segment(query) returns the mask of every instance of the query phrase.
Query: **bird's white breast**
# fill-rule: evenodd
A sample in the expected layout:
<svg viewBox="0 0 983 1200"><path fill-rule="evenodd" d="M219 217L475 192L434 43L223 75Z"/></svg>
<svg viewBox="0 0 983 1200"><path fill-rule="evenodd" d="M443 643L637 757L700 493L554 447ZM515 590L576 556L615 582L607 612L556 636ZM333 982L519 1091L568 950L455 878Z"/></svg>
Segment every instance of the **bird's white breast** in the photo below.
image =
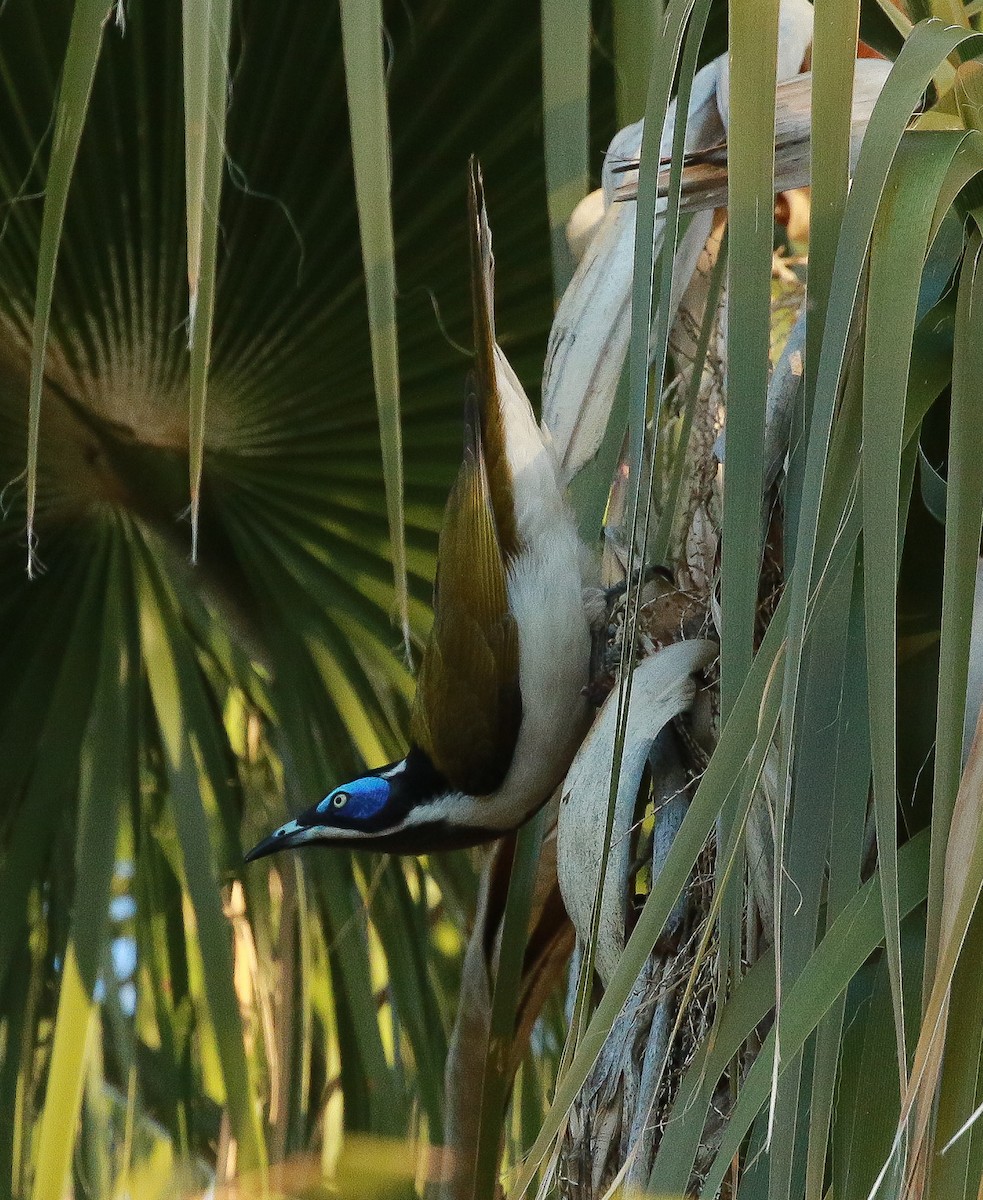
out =
<svg viewBox="0 0 983 1200"><path fill-rule="evenodd" d="M510 770L498 792L477 802L476 820L503 827L514 824L545 800L562 778L582 735L587 709L584 691L588 681L590 638L583 602L582 548L571 513L558 483L558 467L551 447L545 440L524 391L501 350L496 347L499 393L502 399L507 455L513 478L517 533L524 548L510 568L508 580L510 606L517 622L520 651L520 686L524 714Z"/></svg>
<svg viewBox="0 0 983 1200"><path fill-rule="evenodd" d="M452 792L409 811L404 826L441 821L503 831L518 826L547 800L564 775L584 733L588 709L584 691L588 682L590 638L583 600L583 548L560 485L558 466L551 445L545 440L524 391L501 350L496 346L497 386L502 401L506 454L512 474L517 535L523 549L510 566L507 581L510 607L518 627L522 718L517 742L507 777L495 793L477 798Z"/></svg>

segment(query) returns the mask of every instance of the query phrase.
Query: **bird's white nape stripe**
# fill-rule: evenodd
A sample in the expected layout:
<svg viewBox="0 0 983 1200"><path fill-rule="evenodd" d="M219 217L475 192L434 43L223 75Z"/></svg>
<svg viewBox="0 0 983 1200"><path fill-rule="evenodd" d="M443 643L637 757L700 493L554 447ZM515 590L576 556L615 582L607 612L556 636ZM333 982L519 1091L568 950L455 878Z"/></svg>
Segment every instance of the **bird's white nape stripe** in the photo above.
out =
<svg viewBox="0 0 983 1200"><path fill-rule="evenodd" d="M429 824L436 824L443 821L456 825L481 824L480 802L459 792L446 792L423 804L416 805L408 811L398 828L406 828Z"/></svg>
<svg viewBox="0 0 983 1200"><path fill-rule="evenodd" d="M407 761L403 759L388 770L380 773L380 777L388 780L393 778L406 771L407 765Z"/></svg>

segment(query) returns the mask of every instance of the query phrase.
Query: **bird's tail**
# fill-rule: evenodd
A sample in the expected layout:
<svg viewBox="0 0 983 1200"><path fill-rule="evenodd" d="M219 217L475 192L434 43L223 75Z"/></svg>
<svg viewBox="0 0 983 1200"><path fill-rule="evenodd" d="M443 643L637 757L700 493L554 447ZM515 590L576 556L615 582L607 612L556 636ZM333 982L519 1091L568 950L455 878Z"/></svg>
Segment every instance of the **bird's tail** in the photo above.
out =
<svg viewBox="0 0 983 1200"><path fill-rule="evenodd" d="M469 179L468 198L474 340L476 360L475 369L481 381L495 381L494 264L491 234L486 211L481 167L473 155L469 163Z"/></svg>
<svg viewBox="0 0 983 1200"><path fill-rule="evenodd" d="M517 551L512 472L507 458L505 424L500 384L499 350L496 345L494 314L494 260L491 234L486 211L481 170L476 158L472 157L469 164L468 202L475 357L474 371L469 382L469 392L476 402L480 431L480 441L488 478L490 495L501 546L507 558L513 557Z"/></svg>

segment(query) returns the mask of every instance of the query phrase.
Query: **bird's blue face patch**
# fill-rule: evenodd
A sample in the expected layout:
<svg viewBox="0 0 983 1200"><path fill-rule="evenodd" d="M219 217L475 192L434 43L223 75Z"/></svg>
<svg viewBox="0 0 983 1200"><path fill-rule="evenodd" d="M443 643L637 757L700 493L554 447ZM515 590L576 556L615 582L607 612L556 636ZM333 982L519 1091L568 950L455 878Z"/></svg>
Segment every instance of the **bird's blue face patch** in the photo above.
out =
<svg viewBox="0 0 983 1200"><path fill-rule="evenodd" d="M386 779L376 776L366 776L343 785L335 789L317 805L316 812L322 815L334 815L356 821L372 818L380 813L389 799L390 785Z"/></svg>

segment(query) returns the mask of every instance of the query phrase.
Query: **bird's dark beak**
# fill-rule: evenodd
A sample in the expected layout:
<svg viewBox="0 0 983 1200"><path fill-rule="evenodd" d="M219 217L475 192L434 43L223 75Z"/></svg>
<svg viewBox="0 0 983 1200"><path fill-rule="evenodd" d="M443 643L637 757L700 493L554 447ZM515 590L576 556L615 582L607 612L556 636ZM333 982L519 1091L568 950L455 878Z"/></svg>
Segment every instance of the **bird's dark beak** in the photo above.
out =
<svg viewBox="0 0 983 1200"><path fill-rule="evenodd" d="M251 862L279 851L292 848L301 844L306 840L303 835L306 831L305 827L300 825L296 820L291 820L279 828L252 848L245 856L245 862Z"/></svg>

